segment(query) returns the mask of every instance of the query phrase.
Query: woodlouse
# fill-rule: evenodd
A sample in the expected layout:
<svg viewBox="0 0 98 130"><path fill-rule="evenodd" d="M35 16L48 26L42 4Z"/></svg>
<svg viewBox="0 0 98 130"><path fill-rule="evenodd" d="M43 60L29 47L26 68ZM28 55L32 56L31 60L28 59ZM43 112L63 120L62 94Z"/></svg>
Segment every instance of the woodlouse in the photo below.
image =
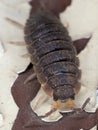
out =
<svg viewBox="0 0 98 130"><path fill-rule="evenodd" d="M41 11L43 12L38 12L34 14L30 15L29 19L27 21L25 28L25 40L27 44L27 47L31 57L31 61L33 65L34 69L35 72L40 83L43 88L48 94L53 96L53 98L55 101L59 100L63 102L64 101L66 101L66 99L74 99L76 91L77 91L80 86L79 79L80 71L78 68L79 64L78 63L78 59L76 56L76 51L73 45L73 43L70 36L69 35L67 30L62 24L59 19L52 15L53 14L48 13Z"/></svg>

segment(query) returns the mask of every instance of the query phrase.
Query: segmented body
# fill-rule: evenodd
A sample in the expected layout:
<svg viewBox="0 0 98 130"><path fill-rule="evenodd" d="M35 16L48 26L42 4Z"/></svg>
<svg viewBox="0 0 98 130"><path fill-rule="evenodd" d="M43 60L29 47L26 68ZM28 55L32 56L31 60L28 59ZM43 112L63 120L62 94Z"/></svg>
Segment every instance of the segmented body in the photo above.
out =
<svg viewBox="0 0 98 130"><path fill-rule="evenodd" d="M52 92L54 100L65 100L68 98L74 98L75 92L74 90L79 84L78 80L79 78L78 59L76 56L76 52L71 39L66 28L65 28L57 18L48 13L45 13L41 12L36 14L31 15L27 21L25 28L25 40L27 44L27 47L31 57L31 62L32 62L34 66L34 70L40 83L43 87L44 89L49 90Z"/></svg>

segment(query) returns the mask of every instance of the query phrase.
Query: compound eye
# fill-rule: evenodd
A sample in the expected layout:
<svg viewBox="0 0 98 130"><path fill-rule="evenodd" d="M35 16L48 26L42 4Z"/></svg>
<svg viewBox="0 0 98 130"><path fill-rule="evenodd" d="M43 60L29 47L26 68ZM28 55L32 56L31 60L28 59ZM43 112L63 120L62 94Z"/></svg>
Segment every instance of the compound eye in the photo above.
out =
<svg viewBox="0 0 98 130"><path fill-rule="evenodd" d="M75 94L74 93L73 95L69 97L73 100L75 99Z"/></svg>
<svg viewBox="0 0 98 130"><path fill-rule="evenodd" d="M53 92L53 97L54 101L57 101L58 100L58 96L54 93Z"/></svg>

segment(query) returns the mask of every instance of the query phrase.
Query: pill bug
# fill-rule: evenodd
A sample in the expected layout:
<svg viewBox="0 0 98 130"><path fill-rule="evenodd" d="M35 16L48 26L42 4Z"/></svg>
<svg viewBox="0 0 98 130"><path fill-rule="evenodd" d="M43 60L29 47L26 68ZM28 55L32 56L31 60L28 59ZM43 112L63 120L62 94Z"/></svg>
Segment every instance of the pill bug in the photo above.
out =
<svg viewBox="0 0 98 130"><path fill-rule="evenodd" d="M38 12L34 14L30 15L29 19L27 20L24 33L25 33L25 39L27 46L28 51L30 55L32 64L33 64L34 70L36 74L38 80L43 88L46 92L47 94L52 95L54 100L56 101L59 100L63 102L64 101L69 98L74 99L75 97L76 91L80 86L79 80L80 74L80 70L78 69L79 63L78 64L78 59L76 56L76 51L73 45L73 43L70 36L69 35L67 30L62 24L59 19L52 15L52 14L45 12L41 11L43 12Z"/></svg>

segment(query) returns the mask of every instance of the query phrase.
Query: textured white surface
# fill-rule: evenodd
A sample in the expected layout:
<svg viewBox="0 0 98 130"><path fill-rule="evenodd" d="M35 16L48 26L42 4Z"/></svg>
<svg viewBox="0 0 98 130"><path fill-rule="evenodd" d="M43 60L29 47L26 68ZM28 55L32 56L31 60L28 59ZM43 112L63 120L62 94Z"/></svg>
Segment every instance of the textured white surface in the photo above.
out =
<svg viewBox="0 0 98 130"><path fill-rule="evenodd" d="M3 126L4 121L3 120L3 116L4 115L0 114L0 127Z"/></svg>
<svg viewBox="0 0 98 130"><path fill-rule="evenodd" d="M80 64L80 68L82 71L82 75L81 80L82 86L80 91L76 97L75 104L76 102L76 105L81 107L85 99L88 99L86 98L90 97L90 103L87 105L86 110L88 111L92 111L92 112L96 110L96 108L98 108L97 100L97 96L96 91L98 83L98 58L97 60L98 54L98 16L98 0L77 0L72 0L72 5L68 7L68 9L60 15L62 23L66 25L66 22L69 26L68 29L69 33L73 40L74 40L91 36L91 39L88 44L86 48L79 54ZM97 128L95 127L91 130L96 130Z"/></svg>
<svg viewBox="0 0 98 130"><path fill-rule="evenodd" d="M95 111L96 107L96 91L98 83L98 59L97 61L98 53L98 15L98 0L77 0L72 0L72 2L71 6L68 7L66 11L63 12L60 16L62 23L66 25L66 23L69 25L68 28L69 33L73 40L74 40L91 36L91 39L88 44L86 48L78 55L80 62L80 68L82 71L82 75L81 80L82 86L81 90L77 96L76 95L76 100L75 102L80 108L86 98L87 99L89 97L91 98L90 103L87 105L86 110L89 111Z"/></svg>
<svg viewBox="0 0 98 130"><path fill-rule="evenodd" d="M93 34L98 26L98 0L72 0L72 4L60 15L61 20L64 25L66 25L67 22L69 26L68 28L69 32L69 33L71 36L73 40L85 37L87 37Z"/></svg>
<svg viewBox="0 0 98 130"><path fill-rule="evenodd" d="M97 126L96 126L91 129L89 130L97 130Z"/></svg>
<svg viewBox="0 0 98 130"><path fill-rule="evenodd" d="M98 31L94 32L96 33L93 33L92 37L86 48L79 54L80 62L80 68L82 71L82 75L81 79L82 87L81 91L79 93L76 98L76 104L81 106L80 102L82 102L86 99L85 98L89 97L91 98L90 102L87 106L86 110L89 111L95 111L97 106L96 105L96 96L97 98L96 91L98 83L98 59L97 61L98 53L98 37L97 33Z"/></svg>
<svg viewBox="0 0 98 130"><path fill-rule="evenodd" d="M30 1L31 0L7 0L9 1L5 0L0 0L2 3L8 6L12 6L10 7L15 6L13 7L21 5L24 3L26 3Z"/></svg>
<svg viewBox="0 0 98 130"><path fill-rule="evenodd" d="M18 73L24 71L28 65L31 59L23 57L23 55L27 53L26 46L18 46L13 44L9 44L10 41L16 41L14 42L20 41L24 41L24 38L23 31L7 21L6 18L9 18L18 22L24 25L29 13L30 8L27 2L22 3L22 1L18 2L15 0L15 1L12 2L12 0L7 1L5 0L1 0L0 3L0 113L2 113L3 117L3 123L2 121L2 117L0 114L0 130L11 130L12 126L17 114L18 110L18 108L15 103L12 97L11 92L11 88L14 82L18 76ZM14 2L16 1L17 3L18 4L14 3Z"/></svg>

